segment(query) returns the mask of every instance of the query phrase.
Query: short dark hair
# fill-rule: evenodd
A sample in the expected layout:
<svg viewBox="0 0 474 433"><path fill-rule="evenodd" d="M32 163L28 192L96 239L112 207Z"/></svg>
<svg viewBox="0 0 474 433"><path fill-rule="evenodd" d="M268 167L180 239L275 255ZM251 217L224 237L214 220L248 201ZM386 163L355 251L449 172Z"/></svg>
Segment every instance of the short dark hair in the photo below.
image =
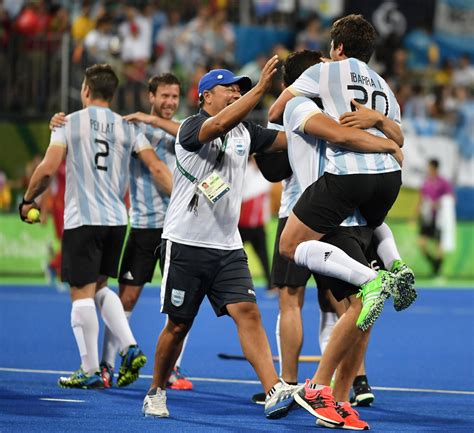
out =
<svg viewBox="0 0 474 433"><path fill-rule="evenodd" d="M290 53L286 59L282 67L283 77L283 81L286 87L292 85L301 74L307 69L311 66L320 62L321 61L322 53L319 51L306 50L303 50Z"/></svg>
<svg viewBox="0 0 474 433"><path fill-rule="evenodd" d="M96 64L87 68L85 72L85 83L91 91L92 98L102 99L109 102L111 101L118 86L119 81L112 67L108 64Z"/></svg>
<svg viewBox="0 0 474 433"><path fill-rule="evenodd" d="M153 76L149 79L148 84L148 89L150 93L155 94L157 89L161 85L177 85L181 88L181 83L175 75L171 73L165 73Z"/></svg>
<svg viewBox="0 0 474 433"><path fill-rule="evenodd" d="M336 48L342 43L343 44L344 54L348 57L353 57L367 63L374 52L377 35L375 28L361 15L352 14L339 19L334 22L331 28L330 35L333 42L333 47Z"/></svg>
<svg viewBox="0 0 474 433"><path fill-rule="evenodd" d="M435 159L430 159L429 161L429 165L433 167L433 168L437 170L438 168L439 170L439 160Z"/></svg>

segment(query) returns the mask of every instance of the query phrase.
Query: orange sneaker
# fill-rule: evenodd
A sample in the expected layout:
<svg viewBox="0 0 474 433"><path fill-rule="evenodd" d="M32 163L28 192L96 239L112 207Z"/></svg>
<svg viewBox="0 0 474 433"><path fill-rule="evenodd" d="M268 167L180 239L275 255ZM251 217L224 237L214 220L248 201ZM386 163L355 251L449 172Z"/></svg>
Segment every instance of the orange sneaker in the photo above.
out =
<svg viewBox="0 0 474 433"><path fill-rule="evenodd" d="M179 367L175 367L173 370L167 383L167 388L175 390L192 390L193 386L192 382L184 376L181 372Z"/></svg>
<svg viewBox="0 0 474 433"><path fill-rule="evenodd" d="M345 421L336 409L336 404L330 387L325 387L321 389L317 390L310 387L310 380L307 378L305 385L298 392L293 395L296 402L314 416L318 417L318 421L322 421L324 426L333 427L342 427Z"/></svg>
<svg viewBox="0 0 474 433"><path fill-rule="evenodd" d="M343 429L356 430L369 430L370 428L367 422L361 420L357 411L353 409L352 405L348 402L343 402L342 404L338 403L336 409L339 415L343 418L344 422ZM318 419L318 425L329 426L326 424L320 424Z"/></svg>

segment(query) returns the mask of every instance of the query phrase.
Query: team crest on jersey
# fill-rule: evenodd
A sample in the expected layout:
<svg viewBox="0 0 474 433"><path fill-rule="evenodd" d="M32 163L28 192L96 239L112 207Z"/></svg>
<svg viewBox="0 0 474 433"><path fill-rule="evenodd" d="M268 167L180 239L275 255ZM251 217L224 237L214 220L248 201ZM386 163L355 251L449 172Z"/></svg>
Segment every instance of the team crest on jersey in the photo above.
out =
<svg viewBox="0 0 474 433"><path fill-rule="evenodd" d="M173 306L179 307L183 304L185 295L185 291L176 289L172 289L171 296L171 302Z"/></svg>
<svg viewBox="0 0 474 433"><path fill-rule="evenodd" d="M245 154L245 146L244 139L234 138L233 140L234 144L234 148L237 155L242 156Z"/></svg>

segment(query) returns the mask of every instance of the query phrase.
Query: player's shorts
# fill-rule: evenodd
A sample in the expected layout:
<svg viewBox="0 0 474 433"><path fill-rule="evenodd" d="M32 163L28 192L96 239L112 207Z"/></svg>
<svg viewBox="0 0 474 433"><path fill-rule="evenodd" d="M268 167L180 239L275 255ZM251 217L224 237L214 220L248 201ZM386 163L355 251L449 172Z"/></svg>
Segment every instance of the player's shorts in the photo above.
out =
<svg viewBox="0 0 474 433"><path fill-rule="evenodd" d="M300 266L280 255L279 246L281 234L286 224L287 218L279 218L278 223L276 237L274 247L271 275L271 287L275 286L280 288L287 287L297 287L306 286L307 283L312 274L308 268Z"/></svg>
<svg viewBox="0 0 474 433"><path fill-rule="evenodd" d="M436 227L436 225L435 221L427 223L422 221L420 223L420 235L437 240L440 240L441 236L440 230Z"/></svg>
<svg viewBox="0 0 474 433"><path fill-rule="evenodd" d="M81 226L77 228L64 230L62 241L62 262L61 275L62 281L68 282L72 287L80 287L97 281L100 275L105 275L113 278L117 277L119 263L126 232L126 226Z"/></svg>
<svg viewBox="0 0 474 433"><path fill-rule="evenodd" d="M126 244L120 268L118 283L136 286L142 286L146 283L152 280L157 262L161 256L161 237L163 230L160 228L149 229L131 228Z"/></svg>
<svg viewBox="0 0 474 433"><path fill-rule="evenodd" d="M376 270L383 269L383 263L378 256L376 252L377 241L373 235L373 230L367 227L338 227L337 229L324 236L321 240L325 242L338 247L351 257L359 262ZM339 301L351 295L358 293L360 287L355 286L341 280L317 274L315 279L319 290L330 289L337 301Z"/></svg>
<svg viewBox="0 0 474 433"><path fill-rule="evenodd" d="M375 228L382 224L398 195L401 184L401 170L394 172L375 174L336 175L327 172L303 192L293 209L293 213L306 225L318 233L327 233L336 228L348 217L353 215L357 208L367 221L368 227Z"/></svg>
<svg viewBox="0 0 474 433"><path fill-rule="evenodd" d="M169 240L163 240L161 252L162 256L160 261L162 273L161 300L161 311L173 317L185 319L193 319L197 314L204 297L207 296L217 317L228 314L226 305L242 302L256 302L256 297L248 265L247 257L243 249L233 250L223 250L190 246L173 242Z"/></svg>

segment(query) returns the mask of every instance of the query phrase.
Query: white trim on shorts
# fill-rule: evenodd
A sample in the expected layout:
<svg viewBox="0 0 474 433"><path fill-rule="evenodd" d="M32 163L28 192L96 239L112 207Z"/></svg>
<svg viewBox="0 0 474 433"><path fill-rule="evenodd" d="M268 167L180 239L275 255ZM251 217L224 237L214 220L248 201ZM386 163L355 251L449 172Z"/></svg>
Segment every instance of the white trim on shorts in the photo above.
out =
<svg viewBox="0 0 474 433"><path fill-rule="evenodd" d="M160 296L160 303L161 305L160 312L163 313L164 300L165 300L166 287L168 275L170 263L171 249L172 243L169 239L164 239L165 243L166 241L165 259L163 267L163 272L161 285Z"/></svg>

